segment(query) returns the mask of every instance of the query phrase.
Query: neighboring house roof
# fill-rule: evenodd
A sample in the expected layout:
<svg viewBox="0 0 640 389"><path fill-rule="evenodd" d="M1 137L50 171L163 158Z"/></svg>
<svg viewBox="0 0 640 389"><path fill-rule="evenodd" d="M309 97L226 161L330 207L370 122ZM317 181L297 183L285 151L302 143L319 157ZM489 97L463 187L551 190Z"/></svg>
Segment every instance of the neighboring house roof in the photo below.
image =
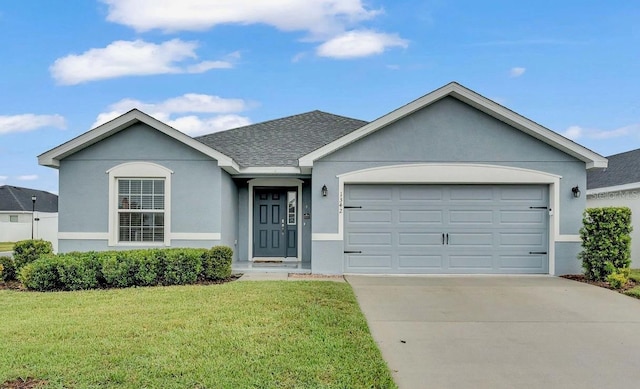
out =
<svg viewBox="0 0 640 389"><path fill-rule="evenodd" d="M607 157L609 163L607 168L598 170L588 171L587 178L587 189L592 190L602 189L613 190L619 190L630 189L640 187L640 149L624 152Z"/></svg>
<svg viewBox="0 0 640 389"><path fill-rule="evenodd" d="M102 140L137 123L144 123L169 136L217 160L219 166L226 170L233 172L237 172L238 168L237 164L229 157L197 141L191 137L156 119L136 109L134 109L65 143L38 156L39 164L55 168L59 167L60 160Z"/></svg>
<svg viewBox="0 0 640 389"><path fill-rule="evenodd" d="M231 157L242 167L293 167L298 166L298 159L303 156L367 124L366 121L359 120L315 110L314 111L206 135L195 138L201 142Z"/></svg>
<svg viewBox="0 0 640 389"><path fill-rule="evenodd" d="M546 128L471 90L455 82L452 82L358 129L300 158L299 162L300 168L309 168L313 166L313 162L397 121L448 96L455 98L495 118L580 160L585 162L587 169L607 166L606 158L566 138L555 132Z"/></svg>
<svg viewBox="0 0 640 389"><path fill-rule="evenodd" d="M33 189L6 185L0 186L0 211L13 211L18 212L27 211L31 212L33 205L32 200L32 196L36 196L35 210L41 212L58 212L58 196L49 192Z"/></svg>

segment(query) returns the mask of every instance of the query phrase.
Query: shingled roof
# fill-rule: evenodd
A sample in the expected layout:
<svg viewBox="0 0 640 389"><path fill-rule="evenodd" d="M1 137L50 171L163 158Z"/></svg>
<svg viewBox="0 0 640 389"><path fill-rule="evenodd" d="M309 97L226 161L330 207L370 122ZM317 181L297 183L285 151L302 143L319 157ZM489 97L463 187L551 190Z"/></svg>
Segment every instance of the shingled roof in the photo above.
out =
<svg viewBox="0 0 640 389"><path fill-rule="evenodd" d="M216 150L232 158L242 167L257 167L274 166L283 167L298 166L298 159L303 156L363 126L368 123L364 121L336 115L316 110L311 112L291 116L197 137L195 139Z"/></svg>
<svg viewBox="0 0 640 389"><path fill-rule="evenodd" d="M601 170L592 169L587 172L587 189L594 189L621 185L640 182L640 149L630 151L606 157L608 160L608 168Z"/></svg>
<svg viewBox="0 0 640 389"><path fill-rule="evenodd" d="M58 196L49 192L33 189L6 185L0 186L0 211L13 211L17 212L24 211L31 211L33 206L32 201L32 196L36 196L35 210L41 212L58 212Z"/></svg>

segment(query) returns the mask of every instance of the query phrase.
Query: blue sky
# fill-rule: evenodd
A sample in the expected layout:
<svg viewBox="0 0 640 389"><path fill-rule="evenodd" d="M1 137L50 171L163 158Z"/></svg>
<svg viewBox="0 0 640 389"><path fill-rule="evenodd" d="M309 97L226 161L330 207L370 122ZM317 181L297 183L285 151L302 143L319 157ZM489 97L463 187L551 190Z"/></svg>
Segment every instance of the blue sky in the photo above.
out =
<svg viewBox="0 0 640 389"><path fill-rule="evenodd" d="M9 184L57 192L57 170L38 165L36 156L136 106L188 134L198 135L317 109L370 121L453 80L606 156L640 147L640 26L640 3L634 1L480 1L248 0L65 0L0 1L0 185Z"/></svg>

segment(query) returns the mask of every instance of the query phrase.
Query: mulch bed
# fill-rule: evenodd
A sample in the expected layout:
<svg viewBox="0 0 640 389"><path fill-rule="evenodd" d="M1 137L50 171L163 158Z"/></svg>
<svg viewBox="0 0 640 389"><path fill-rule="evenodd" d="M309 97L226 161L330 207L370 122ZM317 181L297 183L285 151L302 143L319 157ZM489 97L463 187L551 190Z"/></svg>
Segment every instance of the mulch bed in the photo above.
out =
<svg viewBox="0 0 640 389"><path fill-rule="evenodd" d="M627 284L620 289L616 289L611 286L608 282L602 281L595 281L587 279L584 275L580 274L576 274L572 275L563 275L559 277L589 284L617 291L622 293L628 290L633 288L639 284L632 280L629 280Z"/></svg>

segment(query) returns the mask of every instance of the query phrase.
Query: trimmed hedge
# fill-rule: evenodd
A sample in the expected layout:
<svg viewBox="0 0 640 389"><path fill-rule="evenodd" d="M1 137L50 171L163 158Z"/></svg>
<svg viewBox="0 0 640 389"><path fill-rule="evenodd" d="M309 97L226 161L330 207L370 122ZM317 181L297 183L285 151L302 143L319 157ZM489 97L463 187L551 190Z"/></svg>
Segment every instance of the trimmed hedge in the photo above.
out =
<svg viewBox="0 0 640 389"><path fill-rule="evenodd" d="M43 255L53 254L52 244L53 243L39 239L37 240L25 240L16 242L14 246L13 257L16 271L19 271L24 266L38 259Z"/></svg>
<svg viewBox="0 0 640 389"><path fill-rule="evenodd" d="M15 280L16 274L15 263L13 258L6 256L0 256L0 266L2 267L2 271L0 273L0 281L8 281Z"/></svg>
<svg viewBox="0 0 640 389"><path fill-rule="evenodd" d="M81 252L45 256L23 267L17 276L26 288L41 291L128 287L137 286L172 285L192 284L198 281L215 281L231 277L231 265L233 250L225 246L216 246L209 250L188 248L158 249L146 249L125 251Z"/></svg>
<svg viewBox="0 0 640 389"><path fill-rule="evenodd" d="M579 254L586 278L593 280L605 281L609 275L616 273L618 269L625 269L630 267L631 262L630 255L631 234L632 229L631 222L631 210L627 207L605 207L601 208L587 208L583 215L583 226L580 230L583 250Z"/></svg>

